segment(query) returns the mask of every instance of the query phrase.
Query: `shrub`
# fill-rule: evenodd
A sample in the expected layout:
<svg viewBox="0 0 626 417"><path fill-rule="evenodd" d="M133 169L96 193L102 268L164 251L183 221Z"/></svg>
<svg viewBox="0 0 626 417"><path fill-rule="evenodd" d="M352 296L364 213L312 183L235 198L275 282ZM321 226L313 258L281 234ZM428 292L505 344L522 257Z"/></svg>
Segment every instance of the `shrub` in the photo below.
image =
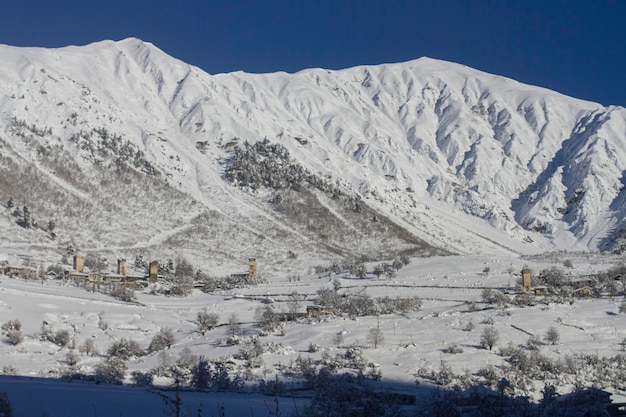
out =
<svg viewBox="0 0 626 417"><path fill-rule="evenodd" d="M211 330L217 325L219 318L218 314L209 312L204 307L202 311L198 312L197 316L197 320L198 329L203 336L206 332Z"/></svg>
<svg viewBox="0 0 626 417"><path fill-rule="evenodd" d="M483 301L489 304L495 304L499 306L503 306L509 303L511 301L502 292L489 289L484 289L482 293L482 297Z"/></svg>
<svg viewBox="0 0 626 417"><path fill-rule="evenodd" d="M134 357L142 356L144 352L140 347L136 341L121 338L119 342L115 342L107 349L107 354L112 357L117 357L125 360Z"/></svg>
<svg viewBox="0 0 626 417"><path fill-rule="evenodd" d="M124 360L120 357L110 357L107 361L96 366L95 371L97 380L108 383L115 384L121 384L124 378L125 374L127 368Z"/></svg>
<svg viewBox="0 0 626 417"><path fill-rule="evenodd" d="M197 363L199 359L193 353L189 347L185 347L179 352L179 356L175 364L179 367L191 370Z"/></svg>
<svg viewBox="0 0 626 417"><path fill-rule="evenodd" d="M24 337L21 331L21 324L19 320L15 319L16 320L10 320L6 323L2 325L2 332L8 337L9 341L12 345L17 345L23 341Z"/></svg>
<svg viewBox="0 0 626 417"><path fill-rule="evenodd" d="M192 294L193 290L193 279L189 277L181 277L176 279L175 283L174 281L168 293L168 294L175 297L186 297Z"/></svg>
<svg viewBox="0 0 626 417"><path fill-rule="evenodd" d="M65 347L69 345L71 338L69 331L65 330L57 330L59 331L55 332L53 337L51 341L61 347Z"/></svg>
<svg viewBox="0 0 626 417"><path fill-rule="evenodd" d="M211 386L212 373L209 361L202 355L192 370L192 375L190 384L193 387L200 390L205 390L210 388Z"/></svg>
<svg viewBox="0 0 626 417"><path fill-rule="evenodd" d="M538 350L541 344L540 338L534 335L532 336L530 336L527 342L527 345L530 350Z"/></svg>
<svg viewBox="0 0 626 417"><path fill-rule="evenodd" d="M168 328L162 328L158 334L154 336L152 340L148 349L149 351L153 352L168 348L168 350L175 341L175 339L172 330Z"/></svg>
<svg viewBox="0 0 626 417"><path fill-rule="evenodd" d="M141 386L152 386L154 378L154 373L150 371L145 372L139 371L134 371L131 373L131 377L135 384Z"/></svg>
<svg viewBox="0 0 626 417"><path fill-rule="evenodd" d="M463 353L463 349L457 344L451 344L443 350L445 354L446 353L453 354L458 354Z"/></svg>
<svg viewBox="0 0 626 417"><path fill-rule="evenodd" d="M225 364L221 362L210 363L207 359L201 356L197 364L193 369L190 383L194 388L204 390L209 389L219 391L234 391L240 389L244 382L236 375L233 379L229 375Z"/></svg>
<svg viewBox="0 0 626 417"><path fill-rule="evenodd" d="M121 301L128 302L132 302L136 301L136 299L134 291L129 288L119 287L115 289L109 294L115 298Z"/></svg>
<svg viewBox="0 0 626 417"><path fill-rule="evenodd" d="M24 339L24 337L21 331L19 330L10 330L6 333L10 343L15 346L16 345L20 344Z"/></svg>
<svg viewBox="0 0 626 417"><path fill-rule="evenodd" d="M10 320L6 323L2 325L2 328L1 328L3 332L7 332L11 330L21 330L21 322L17 319L13 320Z"/></svg>
<svg viewBox="0 0 626 417"><path fill-rule="evenodd" d="M342 301L341 297L336 290L324 288L317 291L318 297L317 301L319 305L329 308L338 308Z"/></svg>
<svg viewBox="0 0 626 417"><path fill-rule="evenodd" d="M3 367L1 371L1 374L6 375L10 375L14 376L17 375L17 369L11 365L7 365Z"/></svg>
<svg viewBox="0 0 626 417"><path fill-rule="evenodd" d="M500 376L497 368L492 365L488 365L485 367L480 369L477 374L485 379L487 386L494 387L500 379Z"/></svg>
<svg viewBox="0 0 626 417"><path fill-rule="evenodd" d="M555 345L559 342L560 336L558 331L555 327L551 326L546 333L544 337L544 340L549 343L553 345Z"/></svg>
<svg viewBox="0 0 626 417"><path fill-rule="evenodd" d="M70 350L66 355L65 361L69 366L73 366L77 364L78 364L79 360L80 360L78 355L72 350Z"/></svg>

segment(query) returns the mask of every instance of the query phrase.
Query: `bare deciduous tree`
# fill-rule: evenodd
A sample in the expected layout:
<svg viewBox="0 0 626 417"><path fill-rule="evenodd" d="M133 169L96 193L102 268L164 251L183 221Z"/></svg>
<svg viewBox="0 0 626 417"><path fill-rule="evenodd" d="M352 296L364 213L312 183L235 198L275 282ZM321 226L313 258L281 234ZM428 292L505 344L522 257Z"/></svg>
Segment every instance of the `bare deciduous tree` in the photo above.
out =
<svg viewBox="0 0 626 417"><path fill-rule="evenodd" d="M218 324L219 317L217 313L208 312L206 308L202 308L204 309L197 313L197 319L198 329L203 336L206 332L211 330Z"/></svg>
<svg viewBox="0 0 626 417"><path fill-rule="evenodd" d="M239 335L241 331L241 327L240 325L238 316L234 313L229 317L227 328L227 335L231 337L232 338Z"/></svg>
<svg viewBox="0 0 626 417"><path fill-rule="evenodd" d="M558 330L553 326L550 326L544 337L544 340L549 343L553 345L554 345L558 344L560 337Z"/></svg>
<svg viewBox="0 0 626 417"><path fill-rule="evenodd" d="M97 349L93 340L91 339L86 339L78 348L79 352L92 356L96 355L99 353Z"/></svg>
<svg viewBox="0 0 626 417"><path fill-rule="evenodd" d="M493 326L489 326L484 329L481 335L480 342L481 346L487 349L492 350L499 338L499 334L497 330Z"/></svg>
<svg viewBox="0 0 626 417"><path fill-rule="evenodd" d="M291 320L295 320L300 309L301 297L296 291L293 291L289 296L288 306L289 314Z"/></svg>
<svg viewBox="0 0 626 417"><path fill-rule="evenodd" d="M369 342L374 345L374 349L377 349L378 345L383 343L384 341L384 336L381 329L378 327L374 327L376 328L371 328L368 332L367 338L368 342Z"/></svg>

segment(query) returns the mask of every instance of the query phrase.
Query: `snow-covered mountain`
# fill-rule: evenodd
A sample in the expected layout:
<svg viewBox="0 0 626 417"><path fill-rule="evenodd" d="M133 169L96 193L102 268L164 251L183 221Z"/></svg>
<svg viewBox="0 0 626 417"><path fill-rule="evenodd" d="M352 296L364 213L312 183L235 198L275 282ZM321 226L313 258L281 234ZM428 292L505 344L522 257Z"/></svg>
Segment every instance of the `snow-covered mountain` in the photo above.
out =
<svg viewBox="0 0 626 417"><path fill-rule="evenodd" d="M456 64L425 58L404 63L357 67L339 71L312 69L296 73L248 74L241 72L211 75L165 54L153 45L132 38L117 42L105 41L85 46L50 49L0 46L0 201L14 200L14 207L0 210L1 244L15 248L34 243L39 248L60 250L70 243L84 251L107 251L117 256L191 256L216 271L230 271L252 255L276 267L307 265L352 256L389 257L399 253L535 252L550 249L619 250L626 232L623 174L626 164L626 109L583 101ZM263 185L226 176L237 152L247 154L248 168L263 178L268 164L277 169L275 178L285 178L297 171L309 179L304 186L277 181ZM23 213L14 212L25 205L39 227L24 228ZM46 229L50 219L55 223L55 240Z"/></svg>

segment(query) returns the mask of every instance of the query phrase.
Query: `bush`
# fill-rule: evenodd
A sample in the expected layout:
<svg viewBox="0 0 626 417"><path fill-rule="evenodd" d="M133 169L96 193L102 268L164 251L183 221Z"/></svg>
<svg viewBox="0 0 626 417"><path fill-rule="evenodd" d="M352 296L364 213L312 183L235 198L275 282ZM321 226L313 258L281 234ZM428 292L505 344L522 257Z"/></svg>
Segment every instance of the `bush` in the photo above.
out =
<svg viewBox="0 0 626 417"><path fill-rule="evenodd" d="M68 330L57 330L59 331L55 332L53 337L51 341L61 347L65 347L68 346L71 340L71 336Z"/></svg>
<svg viewBox="0 0 626 417"><path fill-rule="evenodd" d="M6 333L10 343L15 346L16 345L20 344L24 339L24 337L21 331L19 330L10 330Z"/></svg>
<svg viewBox="0 0 626 417"><path fill-rule="evenodd" d="M154 378L154 373L150 371L145 372L139 371L134 371L131 373L131 377L135 384L141 386L152 386Z"/></svg>
<svg viewBox="0 0 626 417"><path fill-rule="evenodd" d="M450 345L443 350L445 354L446 353L453 354L458 354L463 353L463 349L457 344L454 344Z"/></svg>
<svg viewBox="0 0 626 417"><path fill-rule="evenodd" d="M78 364L79 360L80 360L78 355L72 350L70 350L66 355L65 361L69 366L73 366L77 364Z"/></svg>
<svg viewBox="0 0 626 417"><path fill-rule="evenodd" d="M187 369L191 370L198 362L199 358L195 355L193 353L189 347L185 347L179 352L179 356L176 363L178 367Z"/></svg>
<svg viewBox="0 0 626 417"><path fill-rule="evenodd" d="M174 282L169 290L168 294L175 297L186 297L192 294L193 290L193 279L189 277L181 277L176 279L176 281Z"/></svg>
<svg viewBox="0 0 626 417"><path fill-rule="evenodd" d="M509 303L510 301L506 295L501 292L490 289L484 289L482 293L482 297L483 301L489 304L495 304L499 306L503 306Z"/></svg>
<svg viewBox="0 0 626 417"><path fill-rule="evenodd" d="M211 386L212 373L209 361L202 355L192 370L191 386L199 390L205 390L210 388Z"/></svg>
<svg viewBox="0 0 626 417"><path fill-rule="evenodd" d="M121 357L110 357L107 361L96 366L95 371L97 380L103 382L114 384L121 384L125 376L126 369L127 369L125 362Z"/></svg>
<svg viewBox="0 0 626 417"><path fill-rule="evenodd" d="M339 307L342 301L341 297L336 290L324 288L317 291L318 297L317 303L322 306L328 308L332 308L334 309Z"/></svg>
<svg viewBox="0 0 626 417"><path fill-rule="evenodd" d="M534 335L532 336L530 336L527 342L527 345L530 350L538 350L541 344L540 338Z"/></svg>
<svg viewBox="0 0 626 417"><path fill-rule="evenodd" d="M219 318L218 314L208 312L205 307L202 311L198 312L197 317L197 321L198 329L203 336L206 332L211 330L217 325Z"/></svg>
<svg viewBox="0 0 626 417"><path fill-rule="evenodd" d="M153 352L168 348L168 350L175 341L175 339L172 330L168 328L162 328L158 334L154 336L152 340L148 349L149 351Z"/></svg>
<svg viewBox="0 0 626 417"><path fill-rule="evenodd" d="M544 340L549 343L553 345L555 345L559 342L560 336L558 331L555 327L551 326L546 333L544 337Z"/></svg>
<svg viewBox="0 0 626 417"><path fill-rule="evenodd" d="M16 320L10 320L6 323L2 325L2 332L8 337L9 341L12 345L17 345L23 341L24 337L21 331L21 324L19 320L15 319Z"/></svg>
<svg viewBox="0 0 626 417"><path fill-rule="evenodd" d="M6 323L2 325L2 331L6 333L7 332L11 330L21 330L21 322L17 319L13 320L10 320Z"/></svg>
<svg viewBox="0 0 626 417"><path fill-rule="evenodd" d="M117 357L124 360L128 359L132 357L138 357L143 355L144 351L140 347L136 341L124 339L123 337L119 342L115 342L107 349L107 354L112 357Z"/></svg>
<svg viewBox="0 0 626 417"><path fill-rule="evenodd" d="M190 383L194 388L202 390L231 391L235 391L241 388L244 382L238 377L231 378L229 375L225 364L221 362L210 363L207 359L201 356L196 365L193 369Z"/></svg>
<svg viewBox="0 0 626 417"><path fill-rule="evenodd" d="M119 287L115 289L109 294L115 298L121 301L128 302L132 302L136 301L135 293L132 289L121 287Z"/></svg>

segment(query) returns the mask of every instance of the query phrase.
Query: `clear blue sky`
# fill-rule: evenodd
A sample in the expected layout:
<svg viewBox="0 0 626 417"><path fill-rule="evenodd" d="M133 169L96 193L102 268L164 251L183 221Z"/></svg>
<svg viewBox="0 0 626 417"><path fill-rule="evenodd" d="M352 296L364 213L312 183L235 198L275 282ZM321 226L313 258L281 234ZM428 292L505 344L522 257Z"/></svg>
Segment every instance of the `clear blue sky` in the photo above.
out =
<svg viewBox="0 0 626 417"><path fill-rule="evenodd" d="M118 40L132 36L151 42L169 54L213 74L241 70L249 72L297 71L301 69L315 67L338 69L364 64L399 62L426 56L457 62L482 70L555 90L565 94L602 103L626 106L626 0L533 1L500 0L376 1L371 0L247 1L154 0L150 1L118 0L8 0L0 8L0 44L53 47L84 44L106 39Z"/></svg>

